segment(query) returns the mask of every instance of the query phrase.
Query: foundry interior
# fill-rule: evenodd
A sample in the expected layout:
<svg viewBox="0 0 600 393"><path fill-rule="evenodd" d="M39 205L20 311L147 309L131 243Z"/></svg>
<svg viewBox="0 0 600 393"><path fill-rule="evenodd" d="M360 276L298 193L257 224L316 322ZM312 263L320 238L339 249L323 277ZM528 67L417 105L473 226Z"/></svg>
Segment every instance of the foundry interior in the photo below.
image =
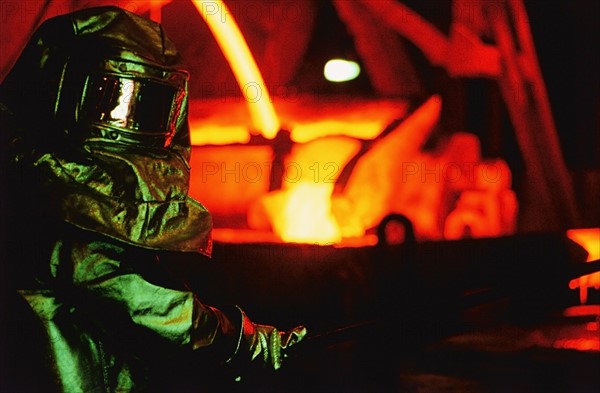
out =
<svg viewBox="0 0 600 393"><path fill-rule="evenodd" d="M172 267L207 304L238 304L254 319L287 328L305 324L308 338L288 353L285 366L277 372L263 371L235 383L216 373L210 391L255 392L591 392L600 390L600 203L600 156L598 23L599 5L596 1L448 0L320 0L292 1L278 0L220 1L154 0L74 1L3 1L0 79L5 77L36 26L48 17L90 6L114 4L159 22L182 53L190 73L189 118L192 147L190 194L210 211L214 220L212 260L191 255L173 256ZM186 384L179 391L206 391Z"/></svg>

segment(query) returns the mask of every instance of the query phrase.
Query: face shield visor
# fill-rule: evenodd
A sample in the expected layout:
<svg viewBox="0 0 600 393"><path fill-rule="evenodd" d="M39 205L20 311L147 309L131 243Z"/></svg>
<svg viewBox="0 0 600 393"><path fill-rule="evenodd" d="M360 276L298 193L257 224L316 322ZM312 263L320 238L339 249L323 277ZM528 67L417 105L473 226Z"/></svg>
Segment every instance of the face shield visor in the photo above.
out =
<svg viewBox="0 0 600 393"><path fill-rule="evenodd" d="M168 71L150 70L139 65L122 62L115 67L121 71L131 69L138 72L110 72L114 70L101 71L84 76L82 89L68 89L81 92L75 113L76 135L87 143L103 142L150 147L168 147L176 131L186 96L187 73L179 71Z"/></svg>

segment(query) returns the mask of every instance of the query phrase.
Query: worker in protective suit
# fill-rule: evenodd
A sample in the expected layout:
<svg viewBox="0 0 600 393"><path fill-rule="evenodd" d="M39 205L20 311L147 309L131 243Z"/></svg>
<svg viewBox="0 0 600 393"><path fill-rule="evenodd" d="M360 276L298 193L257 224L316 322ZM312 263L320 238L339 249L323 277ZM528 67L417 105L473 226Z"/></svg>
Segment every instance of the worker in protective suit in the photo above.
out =
<svg viewBox="0 0 600 393"><path fill-rule="evenodd" d="M190 364L218 364L235 369L231 376L242 373L247 365L259 364L279 369L285 350L306 335L303 326L284 333L271 326L256 325L237 307L219 309L202 304L194 293L167 274L159 256L171 253L197 253L208 257L211 252L211 218L205 207L188 196L190 145L188 123L187 76L173 43L166 37L160 25L115 7L88 9L50 19L38 29L0 89L1 130L3 155L5 220L8 233L2 263L10 265L10 285L30 308L44 335L44 359L50 366L49 379L65 392L116 391L152 391L160 388L156 381L171 378L160 373L166 359L191 369ZM200 387L206 374L199 365L193 381Z"/></svg>

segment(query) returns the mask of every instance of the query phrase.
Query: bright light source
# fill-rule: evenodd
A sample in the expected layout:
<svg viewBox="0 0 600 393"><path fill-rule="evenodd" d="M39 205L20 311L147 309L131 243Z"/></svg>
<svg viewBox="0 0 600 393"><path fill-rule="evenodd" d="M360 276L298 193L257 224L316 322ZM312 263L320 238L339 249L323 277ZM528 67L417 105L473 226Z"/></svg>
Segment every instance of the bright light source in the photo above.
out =
<svg viewBox="0 0 600 393"><path fill-rule="evenodd" d="M324 75L327 80L333 82L343 82L352 80L356 78L360 73L360 66L356 62L347 60L339 59L332 59L327 62L324 67Z"/></svg>

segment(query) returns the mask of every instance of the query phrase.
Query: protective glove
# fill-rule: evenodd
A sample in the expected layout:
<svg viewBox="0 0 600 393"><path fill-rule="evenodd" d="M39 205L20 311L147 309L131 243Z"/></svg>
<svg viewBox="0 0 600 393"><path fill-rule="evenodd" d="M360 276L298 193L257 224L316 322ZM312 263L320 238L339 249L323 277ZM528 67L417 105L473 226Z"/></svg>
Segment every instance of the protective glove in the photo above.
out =
<svg viewBox="0 0 600 393"><path fill-rule="evenodd" d="M285 350L299 342L306 336L307 332L306 328L302 326L297 327L287 332L281 332L276 328L272 326L256 324L251 321L242 310L238 308L242 316L242 321L240 339L236 353L237 361L245 357L252 365L257 363L263 366L271 367L275 370L279 369L285 356Z"/></svg>

